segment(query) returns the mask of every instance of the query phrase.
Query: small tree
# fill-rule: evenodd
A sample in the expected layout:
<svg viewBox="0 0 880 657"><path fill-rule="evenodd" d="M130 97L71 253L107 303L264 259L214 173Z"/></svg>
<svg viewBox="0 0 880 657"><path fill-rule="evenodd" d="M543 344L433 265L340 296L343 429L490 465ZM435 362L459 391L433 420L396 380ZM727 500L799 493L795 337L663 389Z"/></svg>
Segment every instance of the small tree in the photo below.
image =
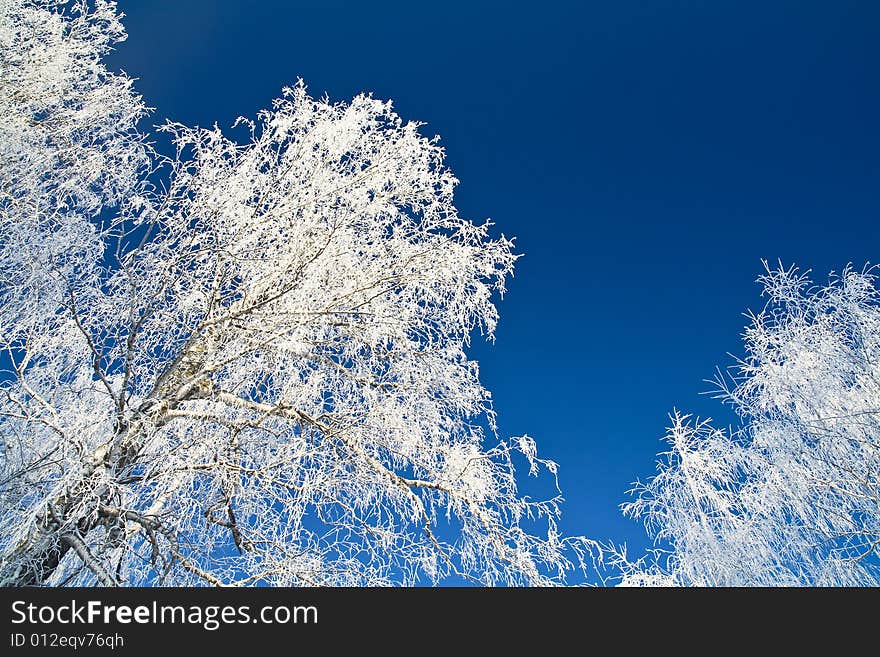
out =
<svg viewBox="0 0 880 657"><path fill-rule="evenodd" d="M732 404L744 422L741 429L731 434L675 414L667 439L672 446L656 477L637 487L638 499L623 506L625 514L643 518L651 535L666 546L649 559L631 563L618 553L624 584L699 585L880 585L880 300L871 269L860 272L847 268L823 287L813 287L806 276L782 267L760 278L770 302L762 313L753 316L744 337L748 356L736 368L731 385L719 378L722 399Z"/></svg>
<svg viewBox="0 0 880 657"><path fill-rule="evenodd" d="M515 262L511 241L460 217L453 204L454 176L444 167L442 148L396 115L391 105L361 94L348 105L314 99L297 83L253 122L241 120L251 136L243 145L214 130L165 124L178 149L175 158L159 159L169 173L162 187L149 185L150 153L135 126L145 109L126 76L107 73L100 58L124 34L113 3L4 1L0 6L3 67L0 134L5 178L2 193L2 340L10 370L0 386L3 452L0 476L0 580L7 584L175 584L376 585L462 577L486 584L547 584L557 582L592 543L557 536L558 497L537 503L518 496L512 453L524 454L533 472L556 464L538 459L530 437L484 447L495 426L490 398L465 350L474 329L492 338L498 316L493 302ZM540 518L549 529L543 538L528 529Z"/></svg>

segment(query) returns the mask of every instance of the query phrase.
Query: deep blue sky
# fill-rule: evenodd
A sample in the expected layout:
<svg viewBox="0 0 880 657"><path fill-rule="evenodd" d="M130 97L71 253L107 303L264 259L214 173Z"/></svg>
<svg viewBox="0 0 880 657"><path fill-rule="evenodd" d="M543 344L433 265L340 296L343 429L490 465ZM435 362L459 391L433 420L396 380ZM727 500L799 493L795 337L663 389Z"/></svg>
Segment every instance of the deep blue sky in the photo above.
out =
<svg viewBox="0 0 880 657"><path fill-rule="evenodd" d="M137 88L156 111L151 120L228 127L238 115L253 116L299 76L314 94L342 101L364 90L393 100L403 118L427 122L426 134L440 134L460 184L456 203L463 217L492 218L503 233L516 236L522 257L503 303L496 344L475 346L484 382L493 392L503 435L534 435L544 456L560 462L567 531L627 543L636 551L647 543L640 525L621 517L617 507L633 479L651 475L668 414L675 407L731 421L719 403L703 395L716 364L729 365L728 352L741 353L742 311L763 305L755 281L764 259L796 263L824 278L829 270L879 260L880 232L880 87L880 4L868 2L635 1L503 3L451 2L363 3L272 1L142 0L120 3L130 37L110 61L138 79Z"/></svg>

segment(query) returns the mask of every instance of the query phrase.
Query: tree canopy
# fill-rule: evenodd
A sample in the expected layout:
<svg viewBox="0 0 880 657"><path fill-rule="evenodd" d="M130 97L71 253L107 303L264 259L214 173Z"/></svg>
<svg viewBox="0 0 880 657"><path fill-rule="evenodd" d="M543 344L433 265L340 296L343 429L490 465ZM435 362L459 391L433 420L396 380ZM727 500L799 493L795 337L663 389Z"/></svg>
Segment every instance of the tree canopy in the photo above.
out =
<svg viewBox="0 0 880 657"><path fill-rule="evenodd" d="M518 494L514 458L554 477L556 464L539 459L532 438L497 439L491 400L465 350L474 331L492 339L498 317L494 302L516 262L512 241L460 216L453 204L454 179L439 143L396 114L391 104L362 94L347 104L312 98L300 81L255 118L238 122L248 137L239 141L220 130L165 124L177 151L168 157L155 153L137 126L147 111L128 77L106 70L101 57L125 36L114 2L4 0L0 6L0 137L4 182L0 195L0 333L6 366L0 387L0 498L0 580L7 584L362 585L470 580L486 584L555 584L594 547L590 541L561 538L556 528L560 496L538 502Z"/></svg>
<svg viewBox="0 0 880 657"><path fill-rule="evenodd" d="M732 379L718 377L719 397L734 407L743 423L733 432L714 428L708 423L675 412L667 437L669 446L653 479L636 487L637 499L623 506L625 513L642 519L659 545L657 552L633 563L619 552L615 560L622 569L624 585L727 586L875 586L880 584L880 304L874 271L846 269L822 286L814 286L806 274L780 266L761 277L768 300L764 311L753 315L744 335L747 356L732 370Z"/></svg>

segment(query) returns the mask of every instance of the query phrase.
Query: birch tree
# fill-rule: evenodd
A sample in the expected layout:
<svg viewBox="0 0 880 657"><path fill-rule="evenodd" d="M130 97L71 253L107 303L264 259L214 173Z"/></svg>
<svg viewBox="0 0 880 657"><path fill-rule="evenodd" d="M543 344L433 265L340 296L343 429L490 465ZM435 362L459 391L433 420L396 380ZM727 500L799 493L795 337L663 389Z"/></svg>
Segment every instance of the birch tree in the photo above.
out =
<svg viewBox="0 0 880 657"><path fill-rule="evenodd" d="M743 421L738 431L724 431L677 413L667 436L670 448L662 457L656 477L636 487L637 499L623 506L626 514L642 519L659 545L656 553L633 563L617 552L624 585L762 586L880 585L880 297L872 268L859 271L848 268L822 286L814 286L806 275L781 267L760 278L769 301L764 311L753 316L744 336L747 356L735 367L732 380L718 379L720 396L734 407Z"/></svg>
<svg viewBox="0 0 880 657"><path fill-rule="evenodd" d="M498 440L490 397L465 349L475 331L492 340L498 317L493 298L503 292L516 260L512 241L459 216L452 200L456 180L445 166L443 148L396 114L391 104L362 94L346 104L311 98L302 82L285 90L269 109L237 124L249 137L236 140L221 130L165 124L177 151L167 158L152 153L136 126L146 110L125 74L107 72L100 58L125 35L113 2L1 0L0 138L3 160L1 338L6 369L0 384L0 497L0 581L8 585L377 585L470 580L484 584L542 585L558 583L594 549L590 541L561 537L556 527L561 496L536 502L518 494L515 460L555 478L556 464L538 457L533 439Z"/></svg>

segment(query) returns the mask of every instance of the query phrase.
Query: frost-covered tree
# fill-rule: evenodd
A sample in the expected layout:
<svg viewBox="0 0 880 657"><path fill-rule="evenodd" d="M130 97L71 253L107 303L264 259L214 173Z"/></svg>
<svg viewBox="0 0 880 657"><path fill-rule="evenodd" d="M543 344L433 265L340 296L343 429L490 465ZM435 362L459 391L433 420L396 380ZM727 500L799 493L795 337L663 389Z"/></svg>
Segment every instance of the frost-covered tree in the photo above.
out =
<svg viewBox="0 0 880 657"><path fill-rule="evenodd" d="M781 267L760 278L769 301L762 313L753 316L744 336L748 356L734 368L731 381L719 378L721 397L733 405L743 422L739 431L723 431L676 413L667 437L670 446L652 480L637 486L638 499L623 506L625 513L642 519L660 546L650 557L632 563L618 552L624 585L762 586L880 585L880 296L872 269L857 271L848 268L821 287L813 286L806 275Z"/></svg>
<svg viewBox="0 0 880 657"><path fill-rule="evenodd" d="M556 465L538 458L532 439L497 440L490 398L465 350L475 330L491 338L498 318L492 296L502 291L516 259L511 241L458 216L452 200L456 180L444 165L442 148L396 115L390 104L362 95L345 105L311 98L301 83L289 89L253 122L241 121L250 138L235 141L220 131L166 124L178 151L169 159L152 155L135 126L146 110L127 77L106 71L100 57L125 35L112 1L0 0L0 148L3 182L0 192L0 325L4 370L0 383L0 581L8 584L377 585L463 577L485 584L548 584L558 582L593 546L583 539L562 539L556 529L559 497L536 502L518 494L513 453L519 453L533 474Z"/></svg>

